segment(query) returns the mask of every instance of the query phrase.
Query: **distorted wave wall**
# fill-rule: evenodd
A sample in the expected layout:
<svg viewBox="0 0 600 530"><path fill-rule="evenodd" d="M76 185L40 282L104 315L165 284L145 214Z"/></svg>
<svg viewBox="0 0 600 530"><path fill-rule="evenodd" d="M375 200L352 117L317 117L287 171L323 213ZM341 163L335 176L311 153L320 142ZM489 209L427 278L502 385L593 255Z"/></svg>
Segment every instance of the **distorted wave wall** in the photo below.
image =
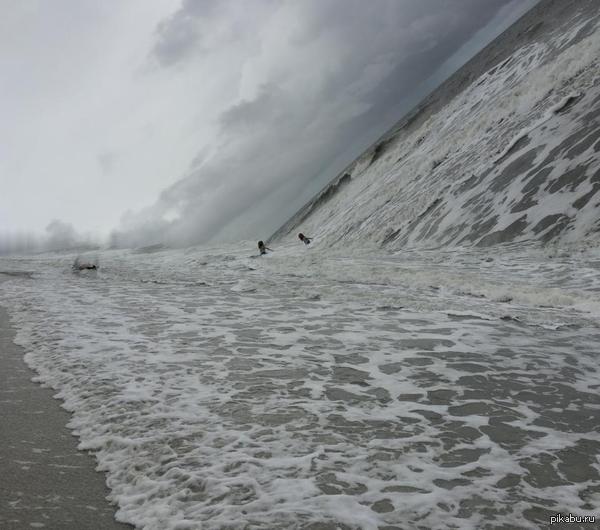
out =
<svg viewBox="0 0 600 530"><path fill-rule="evenodd" d="M509 242L586 244L598 242L600 229L600 3L594 0L544 0L459 70L364 153L274 234L273 240L286 240L301 230L329 246L381 247L392 250L417 246L486 246Z"/></svg>

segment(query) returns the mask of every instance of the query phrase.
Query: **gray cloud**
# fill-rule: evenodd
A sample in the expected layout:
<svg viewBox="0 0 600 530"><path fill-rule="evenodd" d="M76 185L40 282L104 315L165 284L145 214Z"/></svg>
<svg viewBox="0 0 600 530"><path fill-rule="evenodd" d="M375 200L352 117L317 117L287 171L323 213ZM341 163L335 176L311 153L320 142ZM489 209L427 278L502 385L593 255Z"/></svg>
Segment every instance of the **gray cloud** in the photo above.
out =
<svg viewBox="0 0 600 530"><path fill-rule="evenodd" d="M195 20L186 18L171 21L166 25L159 27L158 31L160 38L155 47L154 53L162 65L166 66L174 64L180 60L188 53L192 50L197 41L199 35L199 31L196 27Z"/></svg>
<svg viewBox="0 0 600 530"><path fill-rule="evenodd" d="M67 249L75 247L79 238L77 233L72 225L59 220L52 220L46 228L46 236L45 247L50 250L54 250Z"/></svg>
<svg viewBox="0 0 600 530"><path fill-rule="evenodd" d="M16 253L25 253L54 251L77 250L88 250L100 247L100 241L95 240L92 236L80 233L72 224L65 222L61 220L55 219L48 224L43 235L39 235L31 233L20 233L4 234L0 233L0 255Z"/></svg>
<svg viewBox="0 0 600 530"><path fill-rule="evenodd" d="M102 152L97 157L98 163L103 174L107 175L113 172L117 159L117 154L110 152Z"/></svg>
<svg viewBox="0 0 600 530"><path fill-rule="evenodd" d="M157 40L152 51L153 55L163 67L172 66L193 55L195 51L205 52L227 40L236 38L237 30L241 29L236 23L235 19L229 16L234 5L230 0L183 0L180 8L168 18L160 23L156 30ZM241 5L237 2L236 9L240 9ZM251 3L248 8L252 9Z"/></svg>
<svg viewBox="0 0 600 530"><path fill-rule="evenodd" d="M26 231L43 231L48 219L59 217L79 231L105 233L117 224L112 243L133 245L154 242L185 244L215 239L264 238L416 102L497 31L536 0L425 0L419 1L365 0L182 0L179 5L133 0L111 7L83 2L74 10L52 8L39 2L27 10L8 10L0 55L3 77L1 107L6 118L0 125L0 172L4 177L0 199L0 228L20 236L3 237L4 247L72 237L68 230L32 237ZM121 212L131 209L118 223Z"/></svg>
<svg viewBox="0 0 600 530"><path fill-rule="evenodd" d="M496 13L512 0L456 0L451 3L441 0L409 3L387 0L371 3L355 0L313 1L300 2L270 2L271 11L249 19L258 26L245 29L255 38L260 35L262 52L250 54L244 63L245 73L256 71L255 77L260 81L249 97L244 97L222 110L211 156L206 157L206 147L202 146L191 170L176 183L163 191L155 205L125 219L121 229L113 234L114 242L122 244L146 244L164 241L176 244L192 244L216 238L261 238L274 229L332 174L343 153L355 154L400 117L403 102L416 99L415 89L479 30L491 21ZM210 1L197 11L197 4L186 0L178 12L159 26L159 36L154 52L166 66L192 58L195 47L199 45L201 27L223 24L223 17L231 14L231 4L222 3L219 9ZM278 42L285 48L285 55L274 47ZM269 197L276 198L277 204L269 204ZM179 27L187 28L178 35Z"/></svg>

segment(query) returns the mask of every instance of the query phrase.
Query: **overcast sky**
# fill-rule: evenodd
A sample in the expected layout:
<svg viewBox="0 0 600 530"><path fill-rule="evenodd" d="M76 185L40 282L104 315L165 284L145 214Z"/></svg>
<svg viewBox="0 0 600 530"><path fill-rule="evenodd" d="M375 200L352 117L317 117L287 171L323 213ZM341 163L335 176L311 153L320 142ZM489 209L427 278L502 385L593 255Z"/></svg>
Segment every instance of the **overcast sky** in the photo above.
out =
<svg viewBox="0 0 600 530"><path fill-rule="evenodd" d="M0 0L0 234L34 232L57 238L85 233L106 236L116 229L123 244L138 245L164 241L186 245L212 239L264 239L359 152L397 120L413 104L469 56L535 4L536 0L137 0L114 2L91 0Z"/></svg>

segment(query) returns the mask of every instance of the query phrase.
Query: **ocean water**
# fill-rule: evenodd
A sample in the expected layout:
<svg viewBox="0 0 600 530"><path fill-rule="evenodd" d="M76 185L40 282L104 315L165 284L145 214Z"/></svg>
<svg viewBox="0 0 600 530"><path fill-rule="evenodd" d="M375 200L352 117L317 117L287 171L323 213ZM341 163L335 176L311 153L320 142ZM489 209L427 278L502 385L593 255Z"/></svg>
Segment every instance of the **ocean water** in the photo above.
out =
<svg viewBox="0 0 600 530"><path fill-rule="evenodd" d="M556 513L600 517L600 201L600 61L600 3L593 0L545 0L431 95L411 114L287 223L271 239L272 254L258 258L254 242L176 250L161 248L104 251L81 257L100 263L97 271L72 272L73 253L0 258L0 272L14 273L0 285L0 303L6 306L39 383L51 386L73 416L69 425L106 475L119 520L150 530L233 529L381 530L404 529L534 529L547 527ZM297 241L298 230L316 238L308 248Z"/></svg>
<svg viewBox="0 0 600 530"><path fill-rule="evenodd" d="M275 233L276 238L290 243L300 231L326 241L329 246L342 248L359 243L392 251L408 247L491 246L497 243L543 241L547 243L578 244L584 241L598 243L600 232L600 101L600 2L593 0L544 0L437 89L393 129L345 169L343 173Z"/></svg>
<svg viewBox="0 0 600 530"><path fill-rule="evenodd" d="M104 251L87 257L99 262L99 271L72 272L73 255L55 254L0 259L0 272L32 272L0 283L0 302L8 308L38 382L51 386L73 416L69 426L80 439L80 449L94 452L118 507L117 518L148 530L219 529L533 529L547 526L555 513L600 516L600 251L595 247L564 250L523 245L388 252L331 249L317 239L312 245L279 245L266 257L254 257L254 244L156 251Z"/></svg>

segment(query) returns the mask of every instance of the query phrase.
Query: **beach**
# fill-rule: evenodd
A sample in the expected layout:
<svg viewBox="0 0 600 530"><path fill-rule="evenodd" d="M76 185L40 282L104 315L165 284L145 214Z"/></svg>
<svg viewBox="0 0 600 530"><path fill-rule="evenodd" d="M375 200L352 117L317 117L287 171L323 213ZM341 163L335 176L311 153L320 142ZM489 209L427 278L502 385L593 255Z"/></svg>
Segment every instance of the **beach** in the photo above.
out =
<svg viewBox="0 0 600 530"><path fill-rule="evenodd" d="M0 459L0 527L4 530L17 530L29 528L42 528L68 530L95 529L124 530L132 527L115 522L115 509L106 498L109 493L103 474L95 471L96 463L93 457L77 449L78 441L65 426L71 417L53 397L54 391L32 381L35 374L23 361L23 349L13 343L14 333L5 307L0 307L0 376L1 380Z"/></svg>

